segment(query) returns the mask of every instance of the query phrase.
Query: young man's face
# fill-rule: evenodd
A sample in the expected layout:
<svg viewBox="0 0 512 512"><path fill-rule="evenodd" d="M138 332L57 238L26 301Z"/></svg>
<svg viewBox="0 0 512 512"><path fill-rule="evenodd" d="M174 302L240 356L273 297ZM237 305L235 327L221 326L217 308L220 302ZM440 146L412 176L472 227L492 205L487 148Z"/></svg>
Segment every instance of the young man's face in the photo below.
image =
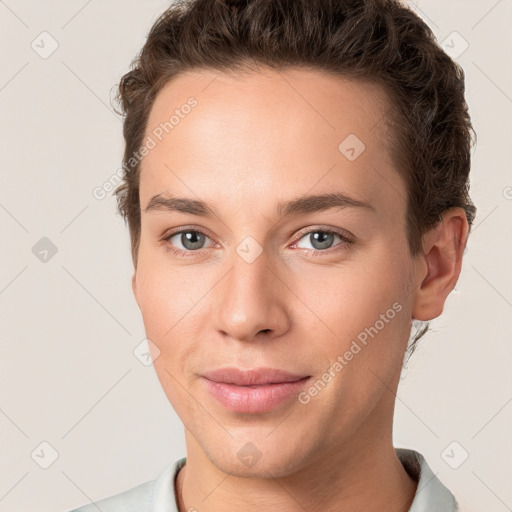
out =
<svg viewBox="0 0 512 512"><path fill-rule="evenodd" d="M285 475L328 456L390 438L394 395L409 334L418 276L424 268L409 253L405 226L406 189L391 160L383 124L388 106L383 91L369 85L332 77L314 70L290 70L232 78L214 71L191 71L177 77L158 94L145 131L156 143L142 161L140 192L142 226L138 262L133 287L153 349L155 369L166 394L187 429L187 447L198 448L223 471L242 476ZM310 377L288 397L271 406L266 402L246 402L237 409L237 389L229 406L214 397L204 373L226 367L245 369L268 367ZM326 210L278 211L278 204L325 194L343 194L368 206L332 207ZM210 217L155 207L145 211L150 200L157 195L206 202L214 213ZM198 102L192 108L184 107L191 96ZM174 115L171 128L161 128ZM342 235L324 233L327 228ZM172 246L185 254L172 253Z"/></svg>

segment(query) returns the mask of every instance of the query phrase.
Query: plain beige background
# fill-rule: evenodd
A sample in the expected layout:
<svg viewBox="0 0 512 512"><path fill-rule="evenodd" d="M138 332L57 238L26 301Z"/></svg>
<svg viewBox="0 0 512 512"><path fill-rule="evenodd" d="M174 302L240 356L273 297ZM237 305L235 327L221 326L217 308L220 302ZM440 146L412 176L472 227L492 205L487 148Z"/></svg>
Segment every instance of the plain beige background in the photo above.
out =
<svg viewBox="0 0 512 512"><path fill-rule="evenodd" d="M151 365L144 365L144 326L130 288L131 267L128 233L110 195L98 200L93 193L117 173L122 157L122 123L109 104L111 90L143 44L148 29L169 2L160 0L54 0L50 1L0 0L0 129L1 149L0 224L2 255L0 270L0 511L64 511L113 494L157 477L168 464L185 455L183 428L160 387ZM466 71L468 103L478 137L472 165L472 196L479 209L460 278L442 316L434 322L408 367L398 392L394 444L419 450L468 511L504 512L512 509L512 436L512 288L511 255L512 175L509 167L512 155L512 75L510 71L512 0L423 0L412 4Z"/></svg>

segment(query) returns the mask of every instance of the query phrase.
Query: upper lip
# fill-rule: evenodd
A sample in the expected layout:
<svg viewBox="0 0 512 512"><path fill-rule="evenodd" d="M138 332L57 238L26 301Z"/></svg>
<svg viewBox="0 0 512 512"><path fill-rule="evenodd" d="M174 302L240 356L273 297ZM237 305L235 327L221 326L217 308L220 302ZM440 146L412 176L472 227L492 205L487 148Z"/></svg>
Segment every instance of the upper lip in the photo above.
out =
<svg viewBox="0 0 512 512"><path fill-rule="evenodd" d="M278 369L262 367L244 370L234 367L226 367L203 373L203 377L215 382L224 383L228 383L242 386L245 385L254 385L271 384L297 381L310 376L306 375L293 373Z"/></svg>

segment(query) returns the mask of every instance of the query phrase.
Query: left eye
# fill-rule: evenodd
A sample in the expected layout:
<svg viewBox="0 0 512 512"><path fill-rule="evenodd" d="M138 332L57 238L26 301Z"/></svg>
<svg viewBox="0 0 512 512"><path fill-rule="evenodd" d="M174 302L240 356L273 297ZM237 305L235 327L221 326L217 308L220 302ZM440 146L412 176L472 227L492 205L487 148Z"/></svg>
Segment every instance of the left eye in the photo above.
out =
<svg viewBox="0 0 512 512"><path fill-rule="evenodd" d="M314 250L323 251L331 248L335 237L337 237L343 242L348 241L342 234L335 231L329 230L320 230L316 230L307 232L299 240L305 239L309 241L313 247L311 248ZM307 247L302 247L298 246L300 248L311 249Z"/></svg>

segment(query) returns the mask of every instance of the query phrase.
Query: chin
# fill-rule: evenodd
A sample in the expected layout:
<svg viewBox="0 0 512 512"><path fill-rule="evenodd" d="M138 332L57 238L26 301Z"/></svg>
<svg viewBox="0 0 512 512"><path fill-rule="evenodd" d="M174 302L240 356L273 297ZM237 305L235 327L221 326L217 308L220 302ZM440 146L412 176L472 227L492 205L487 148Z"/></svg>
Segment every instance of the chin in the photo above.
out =
<svg viewBox="0 0 512 512"><path fill-rule="evenodd" d="M297 445L292 442L286 448L281 444L279 452L273 443L263 442L257 444L250 441L240 443L233 440L230 446L216 446L215 450L203 449L207 457L214 466L224 473L243 478L281 478L294 474L307 464L307 454L297 452Z"/></svg>

